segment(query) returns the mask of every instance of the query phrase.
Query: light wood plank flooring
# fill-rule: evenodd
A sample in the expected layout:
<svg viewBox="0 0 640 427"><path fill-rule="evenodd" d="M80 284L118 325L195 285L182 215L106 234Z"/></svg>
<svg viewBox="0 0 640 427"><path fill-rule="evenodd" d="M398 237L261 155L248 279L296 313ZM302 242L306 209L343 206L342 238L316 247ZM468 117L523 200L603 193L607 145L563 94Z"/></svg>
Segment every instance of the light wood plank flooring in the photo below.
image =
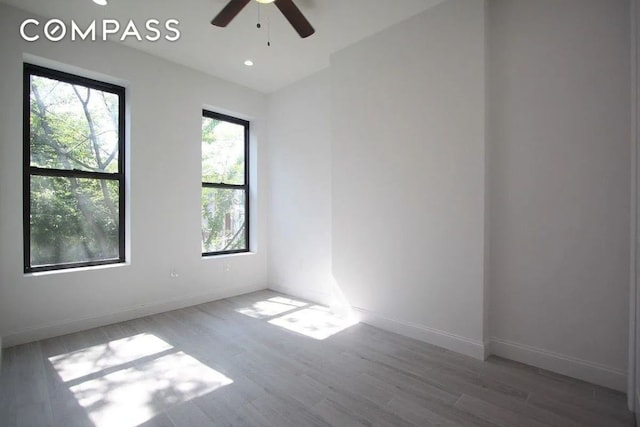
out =
<svg viewBox="0 0 640 427"><path fill-rule="evenodd" d="M82 332L5 349L0 382L0 426L118 426L272 426L277 427L326 426L598 426L633 426L633 418L621 393L496 357L483 362L359 323L322 340L323 334L336 331L336 326L323 310L303 301L267 290ZM287 327L313 336L290 331Z"/></svg>

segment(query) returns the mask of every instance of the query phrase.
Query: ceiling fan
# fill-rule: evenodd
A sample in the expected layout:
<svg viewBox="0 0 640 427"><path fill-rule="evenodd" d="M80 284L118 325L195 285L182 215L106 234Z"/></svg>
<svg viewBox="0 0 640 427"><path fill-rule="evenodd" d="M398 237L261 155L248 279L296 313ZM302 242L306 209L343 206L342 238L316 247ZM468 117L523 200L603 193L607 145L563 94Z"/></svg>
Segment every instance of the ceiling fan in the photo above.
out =
<svg viewBox="0 0 640 427"><path fill-rule="evenodd" d="M314 29L292 0L255 0L261 3L275 3L276 6L303 39L315 33ZM223 27L227 26L251 0L231 0L218 14L211 22L212 25Z"/></svg>

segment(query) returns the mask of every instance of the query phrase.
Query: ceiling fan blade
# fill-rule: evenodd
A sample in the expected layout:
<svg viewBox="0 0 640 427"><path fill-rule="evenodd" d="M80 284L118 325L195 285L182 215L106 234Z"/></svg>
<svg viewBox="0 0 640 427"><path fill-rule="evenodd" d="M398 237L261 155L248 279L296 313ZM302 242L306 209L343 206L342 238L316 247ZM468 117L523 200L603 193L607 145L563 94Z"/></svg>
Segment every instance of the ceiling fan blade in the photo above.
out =
<svg viewBox="0 0 640 427"><path fill-rule="evenodd" d="M222 27L226 27L251 0L231 0L218 14L211 22L211 24L217 26Z"/></svg>
<svg viewBox="0 0 640 427"><path fill-rule="evenodd" d="M292 0L275 0L275 4L281 12L286 18L302 38L306 38L315 33L315 31L313 27L294 3Z"/></svg>

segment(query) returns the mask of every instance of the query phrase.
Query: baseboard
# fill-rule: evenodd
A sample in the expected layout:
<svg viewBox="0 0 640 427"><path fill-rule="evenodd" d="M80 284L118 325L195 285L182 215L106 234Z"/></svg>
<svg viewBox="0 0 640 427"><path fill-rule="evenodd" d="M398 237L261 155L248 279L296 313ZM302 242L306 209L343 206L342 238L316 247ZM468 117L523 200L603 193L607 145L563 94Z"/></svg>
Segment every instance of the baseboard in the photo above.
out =
<svg viewBox="0 0 640 427"><path fill-rule="evenodd" d="M561 374L620 391L626 391L627 375L625 371L592 362L534 347L497 338L490 338L490 353L502 357Z"/></svg>
<svg viewBox="0 0 640 427"><path fill-rule="evenodd" d="M377 314L368 310L354 307L354 311L360 316L360 321L375 327L406 336L462 354L481 360L485 360L485 346L483 342L471 339L432 328L412 323L388 318Z"/></svg>
<svg viewBox="0 0 640 427"><path fill-rule="evenodd" d="M453 334L424 326L387 318L365 309L352 307L353 311L357 316L361 322L385 330L406 336L478 359L482 360L486 360L486 347L482 342L473 340ZM327 305L331 305L331 296L324 293L315 291L311 289L301 290L297 288L295 289L279 284L270 284L269 289L317 303Z"/></svg>
<svg viewBox="0 0 640 427"><path fill-rule="evenodd" d="M160 313L183 308L208 302L266 289L264 286L250 286L219 289L212 292L193 294L167 300L157 301L128 308L115 312L105 313L97 316L78 319L72 319L50 324L46 324L9 333L3 337L2 345L8 347L90 329Z"/></svg>
<svg viewBox="0 0 640 427"><path fill-rule="evenodd" d="M289 287L285 285L277 284L270 284L268 289L278 292L310 301L316 303L328 306L330 306L332 302L332 298L329 294L311 289L301 289Z"/></svg>

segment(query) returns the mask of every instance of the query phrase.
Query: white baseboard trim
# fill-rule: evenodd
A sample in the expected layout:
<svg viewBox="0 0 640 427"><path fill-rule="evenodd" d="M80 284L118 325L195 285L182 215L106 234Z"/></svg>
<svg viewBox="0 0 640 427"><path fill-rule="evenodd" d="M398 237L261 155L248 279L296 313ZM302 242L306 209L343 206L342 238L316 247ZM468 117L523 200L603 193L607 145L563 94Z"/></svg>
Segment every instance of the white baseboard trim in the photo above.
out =
<svg viewBox="0 0 640 427"><path fill-rule="evenodd" d="M360 317L361 322L365 323L378 328L403 335L412 338L481 360L485 360L485 346L482 342L421 325L403 321L388 318L377 314L368 310L354 307L353 309Z"/></svg>
<svg viewBox="0 0 640 427"><path fill-rule="evenodd" d="M625 371L600 364L530 346L493 337L490 340L490 354L495 355L568 376L620 391L626 391L627 374Z"/></svg>
<svg viewBox="0 0 640 427"><path fill-rule="evenodd" d="M178 309L266 289L264 286L250 286L219 289L212 292L193 294L161 301L157 301L127 308L119 311L106 313L95 316L78 319L71 319L24 329L15 332L11 332L4 336L0 343L5 347L13 346L94 328Z"/></svg>

